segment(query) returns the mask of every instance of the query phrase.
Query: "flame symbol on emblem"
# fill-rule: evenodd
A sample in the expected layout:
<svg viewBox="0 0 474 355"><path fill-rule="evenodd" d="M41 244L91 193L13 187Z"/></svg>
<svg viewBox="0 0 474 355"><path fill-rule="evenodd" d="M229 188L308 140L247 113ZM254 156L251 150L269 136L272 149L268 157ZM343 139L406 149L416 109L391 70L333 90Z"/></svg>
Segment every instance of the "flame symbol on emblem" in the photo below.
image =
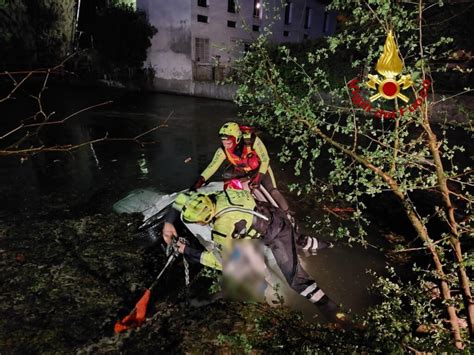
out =
<svg viewBox="0 0 474 355"><path fill-rule="evenodd" d="M405 90L412 86L413 83L410 75L402 75L398 81L396 77L402 73L403 67L403 63L398 54L398 49L391 31L389 31L385 42L383 52L377 63L376 68L377 72L386 79L382 80L379 79L378 75L369 74L367 78L371 79L367 83L368 87L379 91L378 93L370 97L371 102L375 101L381 97L391 100L392 99L399 98L405 102L409 101L408 97L400 93L401 88Z"/></svg>
<svg viewBox="0 0 474 355"><path fill-rule="evenodd" d="M401 59L398 54L398 50L395 41L391 32L390 31L385 42L383 52L377 63L376 68L377 72L381 75L387 78L394 78L401 73L403 68L403 64Z"/></svg>

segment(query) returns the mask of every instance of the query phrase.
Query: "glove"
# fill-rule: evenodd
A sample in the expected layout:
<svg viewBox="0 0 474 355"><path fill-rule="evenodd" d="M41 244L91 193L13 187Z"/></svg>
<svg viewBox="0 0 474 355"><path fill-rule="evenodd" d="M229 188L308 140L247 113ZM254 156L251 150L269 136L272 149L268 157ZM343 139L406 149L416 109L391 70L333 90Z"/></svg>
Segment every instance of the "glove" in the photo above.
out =
<svg viewBox="0 0 474 355"><path fill-rule="evenodd" d="M257 173L254 178L253 177L250 183L250 187L253 189L259 188L261 181L262 177L261 173Z"/></svg>
<svg viewBox="0 0 474 355"><path fill-rule="evenodd" d="M189 188L190 191L194 191L194 192L202 186L206 181L204 177L200 176L198 180Z"/></svg>

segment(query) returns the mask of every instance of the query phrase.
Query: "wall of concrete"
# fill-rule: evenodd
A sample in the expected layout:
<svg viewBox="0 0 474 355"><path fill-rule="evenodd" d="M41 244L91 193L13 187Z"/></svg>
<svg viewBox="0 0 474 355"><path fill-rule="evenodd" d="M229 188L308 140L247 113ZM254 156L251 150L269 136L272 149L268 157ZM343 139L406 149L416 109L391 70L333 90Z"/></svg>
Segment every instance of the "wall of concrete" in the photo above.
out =
<svg viewBox="0 0 474 355"><path fill-rule="evenodd" d="M248 6L251 2L253 5L253 0L249 0L241 1L242 10L238 13L228 13L228 2L225 0L208 0L208 7L202 7L197 5L197 0L192 0L191 28L192 34L193 59L196 59L195 50L195 38L209 38L210 42L210 61L212 64L212 59L219 55L221 64L230 64L236 58L240 56L243 50L243 45L238 42L245 41L249 42L258 36L258 33L249 33L242 28L243 23L250 20L252 16L242 16L246 13L250 14L252 10L252 6ZM208 16L208 23L202 23L197 21L197 15ZM236 21L236 27L232 28L227 26L227 21Z"/></svg>
<svg viewBox="0 0 474 355"><path fill-rule="evenodd" d="M336 14L333 12L328 12L325 16L327 6L315 0L291 0L293 10L290 24L285 24L285 8L280 8L279 14L279 19L275 21L272 27L272 39L275 43L290 42L301 42L305 40L305 33L308 39L313 39L329 35L334 32L336 23ZM310 27L307 29L304 28L305 22L305 12L307 6L312 10ZM286 30L289 34L287 37L283 35ZM325 27L324 20L326 16L326 26ZM275 2L279 4L278 0Z"/></svg>
<svg viewBox="0 0 474 355"><path fill-rule="evenodd" d="M335 27L335 14L331 13L327 14L327 34L324 28L325 6L315 0L292 0L293 6L291 24L284 24L285 12L280 0L262 0L261 16L257 18L253 16L254 0L235 0L237 9L236 13L228 13L228 0L207 0L207 6L198 6L198 0L175 0L171 1L137 0L137 8L147 12L151 24L157 28L158 32L153 38L146 65L155 68L155 85L156 90L201 96L230 99L235 92L235 88L218 85L212 82L194 81L193 69L196 63L196 38L209 39L209 59L199 61L200 70L212 70L211 65L216 63L217 56L221 65L230 65L244 53L244 43L250 43L258 37L265 27L271 25L273 42L301 42L306 34L310 38L316 38L333 32ZM312 9L312 22L310 28L304 29L306 6ZM199 22L198 15L207 16L207 23ZM236 21L236 28L228 27L228 21ZM254 31L252 26L259 26L259 31ZM288 31L290 36L284 36L284 31Z"/></svg>
<svg viewBox="0 0 474 355"><path fill-rule="evenodd" d="M187 81L156 79L155 78L154 89L161 92L172 93L217 99L223 100L232 101L237 89L237 85L230 84L224 85L219 85L213 82L205 81Z"/></svg>
<svg viewBox="0 0 474 355"><path fill-rule="evenodd" d="M226 100L232 101L237 89L237 85L218 85L212 82L193 82L193 95L195 96L211 98Z"/></svg>
<svg viewBox="0 0 474 355"><path fill-rule="evenodd" d="M155 72L157 87L159 89L161 85L167 83L167 91L179 92L182 90L189 90L192 79L192 69L191 26L191 0L185 0L161 1L159 3L154 0L137 0L137 8L146 12L151 24L156 27L158 31L152 39L152 45L149 51L147 61L144 65L154 68Z"/></svg>
<svg viewBox="0 0 474 355"><path fill-rule="evenodd" d="M242 42L250 43L259 36L265 27L270 27L272 34L271 40L276 43L287 42L302 42L306 33L309 39L324 36L334 32L336 21L336 13L328 12L325 27L324 22L326 6L315 0L292 0L293 7L291 23L287 25L284 21L285 17L285 9L281 4L281 0L262 0L266 6L262 6L260 19L253 16L254 0L234 0L239 11L235 13L228 12L228 2L224 0L207 0L208 7L198 6L198 0L192 0L191 28L193 52L192 56L195 60L195 38L210 38L210 62L219 54L221 64L230 64L237 58L241 56L244 48ZM306 6L312 9L312 19L310 28L304 30ZM208 23L197 22L197 15L208 16ZM237 27L233 28L227 26L227 21L235 21ZM253 25L259 26L260 32L253 31ZM289 37L284 36L284 31L289 32Z"/></svg>
<svg viewBox="0 0 474 355"><path fill-rule="evenodd" d="M336 13L330 12L326 15L326 5L316 0L289 0L293 5L291 24L284 24L285 9L282 5L282 0L262 0L261 18L254 18L253 13L254 0L235 0L238 11L234 13L228 12L228 2L224 0L207 0L207 7L198 6L198 0L179 0L171 2L151 0L121 0L121 2L134 5L148 13L151 23L158 28L160 35L156 35L152 45L159 48L153 48L150 53L163 51L167 44L181 46L180 42L191 40L191 59L195 58L194 37L210 38L210 58L221 55L221 62L225 63L241 55L244 46L236 42L242 41L250 42L258 36L265 26L270 26L273 34L271 38L273 42L296 42L303 41L305 33L309 38L316 38L333 33L336 25ZM312 9L312 18L310 28L304 29L306 6ZM209 23L197 22L197 15L203 15L208 17ZM170 53L183 53L182 49L170 47ZM227 20L236 22L236 28L227 27ZM253 31L252 25L260 26L260 32ZM289 37L284 36L284 31L289 32ZM179 35L172 32L181 31ZM159 79L165 76L160 74ZM326 27L324 20L326 16ZM150 62L155 61L151 58ZM183 30L186 34L182 34ZM169 74L169 70L165 70Z"/></svg>

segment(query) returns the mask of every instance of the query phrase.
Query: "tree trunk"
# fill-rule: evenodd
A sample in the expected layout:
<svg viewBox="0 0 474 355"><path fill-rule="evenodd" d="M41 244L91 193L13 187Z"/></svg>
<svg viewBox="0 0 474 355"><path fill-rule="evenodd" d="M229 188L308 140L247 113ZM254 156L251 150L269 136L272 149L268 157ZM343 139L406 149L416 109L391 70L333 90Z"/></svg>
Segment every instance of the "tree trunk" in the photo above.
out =
<svg viewBox="0 0 474 355"><path fill-rule="evenodd" d="M359 155L330 138L317 128L313 127L305 120L298 120L303 123L325 141L360 163L381 177L389 186L392 191L402 204L407 215L412 225L420 237L425 243L432 256L440 282L443 299L445 302L451 328L453 338L456 348L461 349L465 348L462 341L456 309L452 304L452 299L450 289L446 279L441 260L434 244L421 220L419 218L405 194L401 191L396 182L391 176L379 168L375 166Z"/></svg>
<svg viewBox="0 0 474 355"><path fill-rule="evenodd" d="M453 250L457 265L458 276L462 291L463 299L467 313L469 328L469 333L471 338L473 337L474 321L474 305L470 288L470 281L466 273L464 265L461 247L459 239L458 225L455 219L453 206L450 197L450 191L447 185L447 180L439 151L439 147L437 138L431 128L429 120L427 103L425 103L421 109L423 127L428 136L428 145L434 160L438 182L438 190L442 193L444 205L448 218L448 222L450 226L451 234L450 242ZM424 4L423 0L419 0L418 7L418 20L419 42L420 58L423 59L422 63L425 63L424 58L423 33L423 14ZM426 72L424 64L421 67L423 81L426 80Z"/></svg>
<svg viewBox="0 0 474 355"><path fill-rule="evenodd" d="M439 145L436 136L432 130L428 120L427 107L425 106L423 113L423 126L428 136L428 144L433 157L436 168L436 172L438 180L438 189L442 194L444 206L447 214L451 235L450 242L457 265L457 271L467 315L469 328L469 333L471 338L473 337L474 327L474 303L470 287L470 281L465 269L461 246L459 238L458 224L454 215L454 208L450 196L450 191L447 184L447 180L443 165L438 148Z"/></svg>

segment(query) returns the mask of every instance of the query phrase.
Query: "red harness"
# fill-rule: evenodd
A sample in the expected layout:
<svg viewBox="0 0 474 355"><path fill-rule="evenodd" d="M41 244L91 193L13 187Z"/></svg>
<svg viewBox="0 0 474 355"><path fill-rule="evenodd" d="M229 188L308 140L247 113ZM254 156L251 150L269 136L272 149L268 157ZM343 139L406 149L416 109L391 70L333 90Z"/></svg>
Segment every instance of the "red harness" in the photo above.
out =
<svg viewBox="0 0 474 355"><path fill-rule="evenodd" d="M258 169L260 165L260 159L253 147L256 137L253 127L241 125L240 130L242 133L242 140L241 144L243 144L242 152L238 155L234 153L237 147L236 145L230 150L228 150L223 147L223 149L229 162L237 168L243 171L248 172ZM235 144L236 144L234 136L232 138Z"/></svg>
<svg viewBox="0 0 474 355"><path fill-rule="evenodd" d="M248 172L254 170L258 168L260 164L259 158L257 154L252 148L252 147L245 144L241 156L236 155L228 150L224 149L227 158L230 163L239 169Z"/></svg>

